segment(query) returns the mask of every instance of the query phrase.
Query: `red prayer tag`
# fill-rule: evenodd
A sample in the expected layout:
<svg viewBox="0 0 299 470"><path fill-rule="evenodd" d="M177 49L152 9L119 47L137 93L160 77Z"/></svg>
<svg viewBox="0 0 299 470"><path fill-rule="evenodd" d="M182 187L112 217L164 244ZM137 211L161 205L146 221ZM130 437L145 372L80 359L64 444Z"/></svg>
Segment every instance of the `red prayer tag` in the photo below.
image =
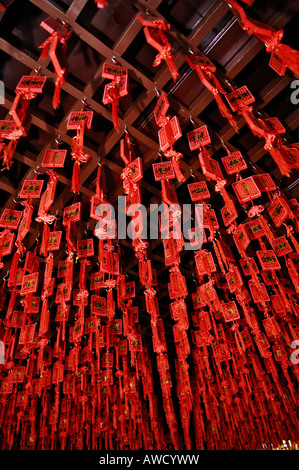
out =
<svg viewBox="0 0 299 470"><path fill-rule="evenodd" d="M254 175L253 177L256 184L261 192L270 191L275 191L276 189L276 185L273 180L269 173L265 173L264 174Z"/></svg>
<svg viewBox="0 0 299 470"><path fill-rule="evenodd" d="M207 156L200 153L199 155L199 159L204 175L209 179L216 180L214 179L223 180L224 178L219 163L215 160Z"/></svg>
<svg viewBox="0 0 299 470"><path fill-rule="evenodd" d="M63 298L66 302L71 300L72 286L66 286L63 282L62 284L58 284L57 287L55 299L55 303L61 303Z"/></svg>
<svg viewBox="0 0 299 470"><path fill-rule="evenodd" d="M212 254L209 252L207 252L204 258L200 256L195 255L195 260L197 271L199 275L209 274L210 273L208 271L212 272L216 272L217 271Z"/></svg>
<svg viewBox="0 0 299 470"><path fill-rule="evenodd" d="M248 262L242 259L239 261L243 270L245 276L251 276L251 273L249 263L251 264L252 268L255 273L258 273L259 271L254 259L252 258L251 257L249 262L248 260Z"/></svg>
<svg viewBox="0 0 299 470"><path fill-rule="evenodd" d="M262 269L267 270L277 269L281 269L280 263L279 263L274 251L272 250L261 250L256 252L257 255L261 265Z"/></svg>
<svg viewBox="0 0 299 470"><path fill-rule="evenodd" d="M272 270L267 270L269 271L261 271L261 274L264 282L266 286L272 286L276 285L276 279L273 278L273 274Z"/></svg>
<svg viewBox="0 0 299 470"><path fill-rule="evenodd" d="M17 135L18 127L17 123L15 121L11 120L0 120L0 138L4 138L2 139L9 138L7 139L11 138L12 135Z"/></svg>
<svg viewBox="0 0 299 470"><path fill-rule="evenodd" d="M55 232L50 232L48 240L47 249L49 251L59 250L61 241L62 233L62 231L53 231Z"/></svg>
<svg viewBox="0 0 299 470"><path fill-rule="evenodd" d="M269 65L278 75L283 76L284 76L287 68L286 64L283 61L275 52L274 50L271 54L269 62Z"/></svg>
<svg viewBox="0 0 299 470"><path fill-rule="evenodd" d="M271 130L272 130L280 134L286 133L286 130L282 124L277 117L272 117L274 118L269 118L265 119L266 123L270 126Z"/></svg>
<svg viewBox="0 0 299 470"><path fill-rule="evenodd" d="M243 86L235 90L234 90L230 93L226 95L225 96L232 110L232 111L236 111L243 107L248 105L254 102L255 100L254 96L252 95L247 86Z"/></svg>
<svg viewBox="0 0 299 470"><path fill-rule="evenodd" d="M22 211L13 210L9 209L4 209L0 219L0 227L2 227L12 229L17 229L22 216Z"/></svg>
<svg viewBox="0 0 299 470"><path fill-rule="evenodd" d="M172 162L168 161L170 162L164 162L156 163L152 165L154 174L155 181L159 181L164 180L171 179L175 178L175 174Z"/></svg>
<svg viewBox="0 0 299 470"><path fill-rule="evenodd" d="M211 139L206 125L205 125L191 131L187 133L187 136L189 144L190 150L192 151L201 147L202 146L207 145L211 143Z"/></svg>
<svg viewBox="0 0 299 470"><path fill-rule="evenodd" d="M249 286L253 301L256 303L260 303L262 299L262 301L266 302L270 301L270 299L264 283L260 283L258 284L253 282L249 282Z"/></svg>
<svg viewBox="0 0 299 470"><path fill-rule="evenodd" d="M287 205L285 201L282 197L278 195L274 195L273 199L268 209L268 212L272 219L276 227L279 227L287 217L289 213L289 211Z"/></svg>
<svg viewBox="0 0 299 470"><path fill-rule="evenodd" d="M134 298L135 296L135 282L133 281L131 282L125 283L125 288L124 299Z"/></svg>
<svg viewBox="0 0 299 470"><path fill-rule="evenodd" d="M84 322L80 319L79 319L75 322L73 332L73 341L78 341L82 336L84 332Z"/></svg>
<svg viewBox="0 0 299 470"><path fill-rule="evenodd" d="M20 294L23 295L25 295L36 292L38 287L38 281L39 273L37 272L35 273L29 274L24 276L23 278L21 290Z"/></svg>
<svg viewBox="0 0 299 470"><path fill-rule="evenodd" d="M10 233L2 237L0 232L0 256L3 257L12 253L14 241L15 239L15 235L14 233Z"/></svg>
<svg viewBox="0 0 299 470"><path fill-rule="evenodd" d="M69 34L69 30L66 24L59 21L51 17L47 17L47 18L41 21L40 26L51 34L55 32L62 38L66 38Z"/></svg>
<svg viewBox="0 0 299 470"><path fill-rule="evenodd" d="M233 301L231 302L223 303L222 306L222 310L224 318L226 322L234 321L240 319L240 316L235 302Z"/></svg>
<svg viewBox="0 0 299 470"><path fill-rule="evenodd" d="M102 77L116 81L121 79L127 75L128 74L128 70L127 69L115 64L104 63L102 73Z"/></svg>
<svg viewBox="0 0 299 470"><path fill-rule="evenodd" d="M18 344L32 343L34 337L36 325L34 324L30 324L32 325L27 325L23 328L21 329L20 333L19 340Z"/></svg>
<svg viewBox="0 0 299 470"><path fill-rule="evenodd" d="M80 128L82 120L86 122L86 126L89 130L91 127L93 116L93 111L75 111L70 113L69 118L67 124L67 129L70 130L75 130Z"/></svg>
<svg viewBox="0 0 299 470"><path fill-rule="evenodd" d="M113 354L111 353L105 353L102 357L102 363L101 361L102 368L112 368L113 366Z"/></svg>
<svg viewBox="0 0 299 470"><path fill-rule="evenodd" d="M231 293L235 292L238 286L242 286L243 285L243 281L239 271L237 267L236 269L235 267L234 272L228 272L226 275L227 284L229 289Z"/></svg>
<svg viewBox="0 0 299 470"><path fill-rule="evenodd" d="M19 82L16 88L16 92L21 93L42 93L44 85L47 79L47 77L40 75L24 75Z"/></svg>
<svg viewBox="0 0 299 470"><path fill-rule="evenodd" d="M209 71L213 72L217 71L215 66L206 56L192 53L193 54L186 54L185 58L191 68L195 69L198 67L203 67L204 69L208 68Z"/></svg>
<svg viewBox="0 0 299 470"><path fill-rule="evenodd" d="M69 313L70 309L70 305L66 305L66 309L63 308L62 305L58 305L56 313L55 322L68 321Z"/></svg>
<svg viewBox="0 0 299 470"><path fill-rule="evenodd" d="M107 273L117 275L119 274L119 257L117 253L113 253L104 251L102 255L101 264L100 263L101 268L100 270Z"/></svg>
<svg viewBox="0 0 299 470"><path fill-rule="evenodd" d="M58 278L62 278L66 275L68 263L67 260L63 260L58 262L58 265L56 277Z"/></svg>
<svg viewBox="0 0 299 470"><path fill-rule="evenodd" d="M241 153L242 152L236 151L225 157L221 159L225 169L226 173L230 175L231 174L238 173L243 170L247 168L247 165Z"/></svg>
<svg viewBox="0 0 299 470"><path fill-rule="evenodd" d="M122 335L122 320L120 319L114 319L112 322L111 328L114 334L118 335Z"/></svg>
<svg viewBox="0 0 299 470"><path fill-rule="evenodd" d="M201 182L197 182L189 184L188 183L188 188L190 195L192 201L196 201L210 198L210 193L208 189L207 185L205 181L199 181Z"/></svg>
<svg viewBox="0 0 299 470"><path fill-rule="evenodd" d="M215 211L212 209L203 209L202 213L201 211L202 210L198 207L197 206L195 209L196 216L198 223L199 227L201 227L218 230L219 228L219 224L216 215ZM201 220L201 212L203 217Z"/></svg>
<svg viewBox="0 0 299 470"><path fill-rule="evenodd" d="M288 146L288 148L284 148L282 147L280 151L284 159L291 169L292 168L299 168L299 151L298 144L293 144Z"/></svg>
<svg viewBox="0 0 299 470"><path fill-rule="evenodd" d="M33 253L29 251L27 251L24 265L24 269L30 273L37 272L39 269L40 262L40 258Z"/></svg>
<svg viewBox="0 0 299 470"><path fill-rule="evenodd" d="M199 309L207 305L207 303L206 299L203 299L203 295L202 294L199 290L199 287L195 293L192 293L192 296L193 306L195 310Z"/></svg>
<svg viewBox="0 0 299 470"><path fill-rule="evenodd" d="M32 314L37 314L39 312L40 298L41 297L33 296L32 296L30 305L28 307L28 312Z"/></svg>
<svg viewBox="0 0 299 470"><path fill-rule="evenodd" d="M20 193L20 198L40 198L41 193L44 181L42 180L25 180L22 186Z"/></svg>
<svg viewBox="0 0 299 470"><path fill-rule="evenodd" d="M90 290L94 290L105 287L105 280L104 273L100 271L99 272L93 273L91 274L90 289Z"/></svg>
<svg viewBox="0 0 299 470"><path fill-rule="evenodd" d="M97 330L98 324L98 319L97 319L93 317L90 317L86 319L85 323L84 334L89 334L93 333ZM90 351L89 347L87 345L87 350Z"/></svg>
<svg viewBox="0 0 299 470"><path fill-rule="evenodd" d="M246 224L245 225L246 228L249 236L252 240L257 239L261 237L265 236L265 232L258 218L253 220L252 220Z"/></svg>
<svg viewBox="0 0 299 470"><path fill-rule="evenodd" d="M141 352L142 350L142 338L140 334L136 334L135 337L129 340L129 350L133 352Z"/></svg>
<svg viewBox="0 0 299 470"><path fill-rule="evenodd" d="M55 167L56 168L62 168L64 167L65 159L67 154L67 150L51 149L47 149L44 156L42 163L42 167L46 167L51 168Z"/></svg>
<svg viewBox="0 0 299 470"><path fill-rule="evenodd" d="M92 238L90 239L84 239L77 242L77 254L79 258L87 257L89 256L93 256L94 254L94 249L93 240Z"/></svg>
<svg viewBox="0 0 299 470"><path fill-rule="evenodd" d="M81 205L80 201L69 206L64 209L63 218L63 225L66 226L68 222L72 222L72 223L80 220L81 216Z"/></svg>
<svg viewBox="0 0 299 470"><path fill-rule="evenodd" d="M17 271L15 281L16 286L22 286L23 280L25 273L24 268L21 268L17 269Z"/></svg>
<svg viewBox="0 0 299 470"><path fill-rule="evenodd" d="M25 314L23 311L14 311L12 317L11 321L12 327L17 328L21 328L23 325Z"/></svg>
<svg viewBox="0 0 299 470"><path fill-rule="evenodd" d="M169 107L169 103L167 95L163 90L157 102L156 106L154 110L154 115L156 122L158 126L163 126L165 122L167 111Z"/></svg>
<svg viewBox="0 0 299 470"><path fill-rule="evenodd" d="M138 157L126 166L125 171L125 178L133 179L131 180L134 182L138 182L143 176L142 161L140 157Z"/></svg>
<svg viewBox="0 0 299 470"><path fill-rule="evenodd" d="M284 313L286 309L286 307L283 299L281 295L277 294L270 297L273 308L276 313Z"/></svg>
<svg viewBox="0 0 299 470"><path fill-rule="evenodd" d="M171 120L166 123L163 128L162 128L158 131L158 135L160 147L161 151L163 152L173 145L182 135L182 133L179 121L176 115Z"/></svg>
<svg viewBox="0 0 299 470"><path fill-rule="evenodd" d="M282 236L275 239L271 242L271 244L277 256L283 256L292 252L293 251L291 247L288 242L284 236Z"/></svg>
<svg viewBox="0 0 299 470"><path fill-rule="evenodd" d="M91 298L91 313L96 315L105 316L107 315L106 303L106 299L103 297L98 296L96 295L92 295Z"/></svg>
<svg viewBox="0 0 299 470"><path fill-rule="evenodd" d="M229 206L225 206L220 210L225 227L226 226L230 225L238 216L238 214L234 203L231 200L231 204Z"/></svg>
<svg viewBox="0 0 299 470"><path fill-rule="evenodd" d="M254 177L248 177L232 184L232 186L240 203L243 203L251 200L252 199L256 198L261 196L261 193L258 187L253 178Z"/></svg>
<svg viewBox="0 0 299 470"><path fill-rule="evenodd" d="M239 252L241 252L245 251L248 246L250 242L249 236L248 235L243 225L239 225L236 231L233 235L233 238L237 248Z"/></svg>
<svg viewBox="0 0 299 470"><path fill-rule="evenodd" d="M38 212L38 216L39 216L47 212L54 201L55 194L56 188L56 182L53 184L48 185L46 189L42 195L40 199L40 202Z"/></svg>

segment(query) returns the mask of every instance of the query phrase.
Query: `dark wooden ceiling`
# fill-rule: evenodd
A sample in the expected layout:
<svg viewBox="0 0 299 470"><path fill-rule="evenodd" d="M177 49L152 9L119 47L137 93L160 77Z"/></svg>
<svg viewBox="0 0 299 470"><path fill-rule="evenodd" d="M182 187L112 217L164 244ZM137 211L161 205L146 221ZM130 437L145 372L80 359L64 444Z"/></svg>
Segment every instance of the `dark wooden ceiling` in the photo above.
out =
<svg viewBox="0 0 299 470"><path fill-rule="evenodd" d="M0 78L6 86L5 104L0 106L0 119L6 118L14 98L14 90L22 75L31 74L38 68L48 78L43 95L31 101L32 123L28 137L19 140L11 169L2 171L0 181L0 199L2 208L17 208L15 201L24 179L33 178L35 168L40 167L46 148L53 148L56 137L60 138L60 148L68 149L65 168L58 171L60 179L51 213L61 216L64 207L73 201L73 194L70 190L73 161L69 152L73 131L67 131L66 124L70 111L81 109L83 98L94 112L93 127L86 132L85 149L91 158L81 169L80 186L83 215L80 225L81 234L86 230L89 219L89 198L94 194L98 159L105 163L104 177L107 199L114 204L123 192L120 176L124 166L120 157L119 146L126 127L132 138L136 155L142 157L144 177L141 183L142 199L144 204L161 203L161 184L154 181L151 164L159 160L158 128L152 115L157 99L157 91L165 90L168 94L171 107L170 113L179 117L183 136L176 144L176 149L185 155L181 166L188 182L175 185L180 202L190 203L186 184L191 182L190 168L198 179L203 179L197 154L189 150L186 133L193 128L190 117L199 125L207 124L213 140L208 152L217 159L226 154L220 139L232 150L239 149L258 170L270 172L275 181L293 197L299 196L298 174L292 174L291 178L283 178L271 157L264 149L263 142L253 136L242 117L238 118L239 133L221 116L212 95L202 85L196 73L186 64L185 53L190 47L194 51L201 50L217 67L217 75L239 86L247 85L256 98L256 107L271 117L277 116L286 127L287 135L291 142L297 142L299 135L299 108L290 102L291 83L296 77L288 71L284 77L279 76L268 66L269 58L263 44L243 31L224 0L142 0L130 2L123 0L108 0L109 7L98 10L93 0L17 0L0 16L0 53L1 67ZM68 82L63 87L59 110L53 110L51 102L54 89L54 76L52 64L48 60L41 62L39 45L49 36L39 25L48 15L69 23L73 33L68 43L67 55L69 66ZM152 65L156 52L147 42L136 14L148 9L151 14L164 18L172 25L167 35L175 54L175 61L181 77L174 84L165 62L154 69ZM284 43L296 48L299 5L297 0L256 0L250 11L250 15L277 28L285 28ZM101 103L105 81L102 77L103 62L111 62L113 58L122 66L129 69L129 94L121 100L120 133L114 131L111 111ZM157 290L161 315L165 320L166 335L173 327L169 320L168 270L164 265L162 240L153 240L150 245L151 259L157 271L159 283ZM145 334L151 335L148 316L145 312L142 290L138 283L138 262L128 240L120 240L125 262L125 270L129 278L136 281L141 323ZM192 292L193 253L182 253L182 271ZM34 219L25 241L27 249L34 244L40 229ZM215 194L213 204L220 208L223 204ZM46 168L38 168L42 173L46 173ZM93 227L91 223L88 228L91 234ZM63 251L55 256L64 257Z"/></svg>

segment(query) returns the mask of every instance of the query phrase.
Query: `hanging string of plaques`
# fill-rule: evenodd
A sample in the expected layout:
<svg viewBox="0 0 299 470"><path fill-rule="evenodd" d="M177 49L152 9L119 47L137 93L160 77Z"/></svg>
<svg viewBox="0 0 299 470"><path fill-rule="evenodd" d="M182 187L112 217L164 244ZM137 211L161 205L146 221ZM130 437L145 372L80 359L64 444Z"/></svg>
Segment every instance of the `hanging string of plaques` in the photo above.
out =
<svg viewBox="0 0 299 470"><path fill-rule="evenodd" d="M226 0L229 6L237 18L242 29L250 35L253 35L265 44L266 50L267 52L271 53L269 65L281 76L285 75L286 69L289 68L295 75L299 76L299 52L286 45L281 43L284 33L283 29L276 30L271 26L258 21L254 20L247 16L245 11L235 0Z"/></svg>

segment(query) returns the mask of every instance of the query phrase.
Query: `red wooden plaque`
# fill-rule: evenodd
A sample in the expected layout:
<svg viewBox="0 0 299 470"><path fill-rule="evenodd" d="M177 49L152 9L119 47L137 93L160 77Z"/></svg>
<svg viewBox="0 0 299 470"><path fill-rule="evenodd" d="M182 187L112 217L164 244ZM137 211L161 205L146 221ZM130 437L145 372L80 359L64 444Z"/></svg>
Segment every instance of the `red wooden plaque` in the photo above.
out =
<svg viewBox="0 0 299 470"><path fill-rule="evenodd" d="M158 135L160 147L161 151L163 152L173 145L182 135L182 133L179 121L176 115L170 121L165 124L165 126L158 131Z"/></svg>
<svg viewBox="0 0 299 470"><path fill-rule="evenodd" d="M63 215L63 225L66 226L68 222L68 221L75 222L80 220L81 216L81 204L82 203L78 202L66 207L65 207Z"/></svg>
<svg viewBox="0 0 299 470"><path fill-rule="evenodd" d="M254 177L248 177L232 184L232 186L240 203L243 203L251 200L252 199L256 198L261 196L261 193L258 187L253 178Z"/></svg>
<svg viewBox="0 0 299 470"><path fill-rule="evenodd" d="M4 209L0 219L0 227L2 227L12 229L17 229L22 216L22 211L13 210L9 209Z"/></svg>
<svg viewBox="0 0 299 470"><path fill-rule="evenodd" d="M205 125L191 131L187 133L187 136L189 144L190 150L192 151L201 147L202 146L207 145L211 143L211 139L206 125Z"/></svg>
<svg viewBox="0 0 299 470"><path fill-rule="evenodd" d="M175 178L175 174L173 166L171 162L170 161L168 162L164 162L156 163L152 165L154 174L154 177L156 181L171 179Z"/></svg>
<svg viewBox="0 0 299 470"><path fill-rule="evenodd" d="M35 198L40 198L41 193L44 181L42 180L25 180L23 183L20 193L20 198L30 198L28 199Z"/></svg>
<svg viewBox="0 0 299 470"><path fill-rule="evenodd" d="M281 269L280 263L279 263L274 251L272 250L261 250L256 252L262 268L264 270L274 270Z"/></svg>
<svg viewBox="0 0 299 470"><path fill-rule="evenodd" d="M230 175L231 174L238 173L243 170L247 168L247 165L241 153L242 152L236 151L225 157L221 159L225 169L226 173Z"/></svg>
<svg viewBox="0 0 299 470"><path fill-rule="evenodd" d="M23 278L21 290L20 294L22 295L26 295L31 293L35 293L37 291L38 285L38 281L39 273L37 272L35 273L29 274L24 276Z"/></svg>
<svg viewBox="0 0 299 470"><path fill-rule="evenodd" d="M169 107L169 103L167 95L163 90L157 102L154 112L155 119L158 126L162 126L164 123L165 118Z"/></svg>
<svg viewBox="0 0 299 470"><path fill-rule="evenodd" d="M70 113L69 118L67 124L67 129L70 130L75 130L79 128L80 128L81 123L83 120L86 121L86 126L89 130L91 127L93 115L93 111L75 111Z"/></svg>
<svg viewBox="0 0 299 470"><path fill-rule="evenodd" d="M44 85L47 79L47 77L39 75L24 75L19 82L16 88L16 92L23 93L42 93Z"/></svg>
<svg viewBox="0 0 299 470"><path fill-rule="evenodd" d="M53 231L55 232L50 232L48 240L47 249L49 251L59 250L61 241L62 233L62 231Z"/></svg>
<svg viewBox="0 0 299 470"><path fill-rule="evenodd" d="M242 86L236 90L234 90L230 93L226 95L225 96L232 110L235 111L239 110L239 109L252 103L256 100L254 97L246 86Z"/></svg>
<svg viewBox="0 0 299 470"><path fill-rule="evenodd" d="M67 150L51 149L47 149L44 156L42 163L42 167L46 167L51 168L55 167L56 168L62 168L64 167L65 159L67 154Z"/></svg>
<svg viewBox="0 0 299 470"><path fill-rule="evenodd" d="M190 195L192 201L197 201L210 198L210 193L208 189L208 187L205 181L199 181L201 182L197 182L189 184L188 183L188 188Z"/></svg>

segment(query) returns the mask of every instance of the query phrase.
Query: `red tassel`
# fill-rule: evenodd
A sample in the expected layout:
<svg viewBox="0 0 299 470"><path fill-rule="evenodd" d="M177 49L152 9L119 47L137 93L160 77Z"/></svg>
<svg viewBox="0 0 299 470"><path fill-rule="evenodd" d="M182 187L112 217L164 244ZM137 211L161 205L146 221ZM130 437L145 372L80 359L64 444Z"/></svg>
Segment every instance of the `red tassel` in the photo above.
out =
<svg viewBox="0 0 299 470"><path fill-rule="evenodd" d="M73 166L72 183L71 191L75 193L79 193L80 192L79 187L80 167L80 163L79 163L76 161L75 161Z"/></svg>
<svg viewBox="0 0 299 470"><path fill-rule="evenodd" d="M47 223L44 223L43 231L42 240L40 248L39 253L45 257L47 257L47 248L50 231L50 229Z"/></svg>
<svg viewBox="0 0 299 470"><path fill-rule="evenodd" d="M179 159L175 158L172 159L173 166L177 180L181 183L185 181L186 181L186 179L184 175L181 170L180 166Z"/></svg>
<svg viewBox="0 0 299 470"><path fill-rule="evenodd" d="M38 47L41 49L42 49L42 51L40 55L39 60L44 60L48 57L50 45L52 41L54 36L52 35L50 36L49 36L45 42Z"/></svg>
<svg viewBox="0 0 299 470"><path fill-rule="evenodd" d="M5 166L7 167L2 169L2 170L6 169L10 169L12 160L17 144L17 140L15 139L11 139L6 147L4 147L3 156L2 155L3 161L3 166Z"/></svg>
<svg viewBox="0 0 299 470"><path fill-rule="evenodd" d="M58 109L60 102L61 88L63 83L65 83L65 81L63 77L57 77L55 83L55 89L54 94L52 99L52 103L53 109Z"/></svg>
<svg viewBox="0 0 299 470"><path fill-rule="evenodd" d="M291 169L285 160L279 149L276 148L270 145L269 152L276 163L280 171L280 172L283 176L290 177L290 173L293 171Z"/></svg>

